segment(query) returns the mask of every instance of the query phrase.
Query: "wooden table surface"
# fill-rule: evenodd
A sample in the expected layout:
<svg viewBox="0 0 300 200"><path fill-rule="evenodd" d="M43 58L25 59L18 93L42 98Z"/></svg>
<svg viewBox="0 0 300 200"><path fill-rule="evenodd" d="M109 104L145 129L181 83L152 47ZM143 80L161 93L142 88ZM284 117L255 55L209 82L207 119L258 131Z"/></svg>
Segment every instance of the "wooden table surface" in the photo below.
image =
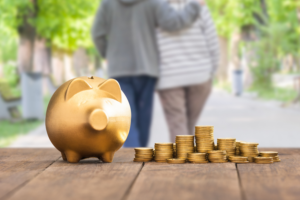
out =
<svg viewBox="0 0 300 200"><path fill-rule="evenodd" d="M272 148L278 152L282 162L271 164L236 164L232 163L182 164L172 164L151 162L147 163L132 162L134 155L134 149L121 149L115 155L113 163L102 163L95 159L88 159L76 164L64 162L56 149L0 149L0 200L42 200L46 199L57 200L67 199L78 200L86 199L91 200L157 200L178 200L195 199L254 200L300 199L300 149L284 149Z"/></svg>

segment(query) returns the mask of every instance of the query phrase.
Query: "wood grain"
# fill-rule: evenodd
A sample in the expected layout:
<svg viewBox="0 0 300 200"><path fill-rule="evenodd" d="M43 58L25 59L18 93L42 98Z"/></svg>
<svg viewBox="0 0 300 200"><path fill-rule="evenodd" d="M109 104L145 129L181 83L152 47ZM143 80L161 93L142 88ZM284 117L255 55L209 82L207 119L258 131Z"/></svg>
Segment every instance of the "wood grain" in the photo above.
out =
<svg viewBox="0 0 300 200"><path fill-rule="evenodd" d="M8 200L28 199L59 200L68 199L77 200L87 199L91 200L95 199L99 200L120 199L127 193L142 167L143 163L136 163L132 162L133 155L133 149L122 149L116 153L113 163L102 163L95 159L89 159L83 160L79 163L67 163L61 159L57 161L19 190L12 195Z"/></svg>
<svg viewBox="0 0 300 200"><path fill-rule="evenodd" d="M44 170L60 157L60 155L58 151L54 149L0 149L0 200L5 199L9 197L12 193L32 179Z"/></svg>
<svg viewBox="0 0 300 200"><path fill-rule="evenodd" d="M174 200L203 199L207 200L214 199L230 200L241 199L241 194L235 163L220 163L198 164L193 164L189 163L185 164L171 164L150 162L152 163L146 163L131 190L127 198L129 200L153 200L151 199L162 200L170 199Z"/></svg>
<svg viewBox="0 0 300 200"><path fill-rule="evenodd" d="M246 199L264 200L268 199L277 200L285 199L283 200L298 200L300 197L300 155L279 155L282 162L278 162L273 164L238 164L237 167L239 174L243 193Z"/></svg>
<svg viewBox="0 0 300 200"><path fill-rule="evenodd" d="M65 199L103 199L107 200L114 199L131 200L164 199L185 199L223 199L253 199L257 200L264 199L299 199L300 193L300 149L276 148L260 148L260 150L271 150L278 151L282 162L269 165L257 164L237 164L238 172L234 163L184 164L175 165L151 162L146 164L132 162L135 150L123 148L115 154L113 163L103 163L96 159L87 159L75 164L68 163L59 159L60 153L55 149L0 149L0 200L39 199L54 199L58 200Z"/></svg>
<svg viewBox="0 0 300 200"><path fill-rule="evenodd" d="M133 148L123 148L121 149L115 153L114 157L113 162L132 162L134 158L135 152Z"/></svg>

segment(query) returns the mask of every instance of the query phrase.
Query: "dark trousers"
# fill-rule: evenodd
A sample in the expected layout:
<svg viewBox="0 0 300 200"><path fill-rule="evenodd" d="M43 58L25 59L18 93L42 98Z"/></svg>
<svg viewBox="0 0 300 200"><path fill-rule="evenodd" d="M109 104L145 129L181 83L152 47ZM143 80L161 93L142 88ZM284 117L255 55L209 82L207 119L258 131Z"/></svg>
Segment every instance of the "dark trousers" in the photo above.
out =
<svg viewBox="0 0 300 200"><path fill-rule="evenodd" d="M127 77L123 77L115 78L119 83L123 92L126 96L128 100L131 107L132 118L130 131L127 139L123 147L146 147L148 142L150 129L152 115L153 101L154 90L156 82L156 78L151 77L147 76L129 76Z"/></svg>

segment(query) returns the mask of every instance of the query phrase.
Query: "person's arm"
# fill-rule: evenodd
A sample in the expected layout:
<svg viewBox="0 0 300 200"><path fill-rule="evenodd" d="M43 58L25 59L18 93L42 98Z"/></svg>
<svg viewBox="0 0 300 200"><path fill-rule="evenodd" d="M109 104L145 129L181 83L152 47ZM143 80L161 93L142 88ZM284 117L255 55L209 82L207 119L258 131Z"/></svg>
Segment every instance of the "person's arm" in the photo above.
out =
<svg viewBox="0 0 300 200"><path fill-rule="evenodd" d="M172 32L181 30L189 26L198 18L200 9L200 3L196 1L192 0L185 5L183 9L177 10L173 9L166 0L155 0L155 12L157 24L161 29L168 32Z"/></svg>
<svg viewBox="0 0 300 200"><path fill-rule="evenodd" d="M211 16L210 12L207 6L204 6L201 13L201 17L203 21L203 26L202 28L204 36L207 46L208 50L210 54L213 67L212 70L212 76L214 76L219 65L220 54L220 50L218 38L214 23Z"/></svg>
<svg viewBox="0 0 300 200"><path fill-rule="evenodd" d="M92 29L92 38L97 49L101 56L104 58L106 57L107 39L106 40L107 34L107 28L108 30L107 23L107 18L106 13L107 13L105 8L106 6L105 0L103 0L97 12Z"/></svg>

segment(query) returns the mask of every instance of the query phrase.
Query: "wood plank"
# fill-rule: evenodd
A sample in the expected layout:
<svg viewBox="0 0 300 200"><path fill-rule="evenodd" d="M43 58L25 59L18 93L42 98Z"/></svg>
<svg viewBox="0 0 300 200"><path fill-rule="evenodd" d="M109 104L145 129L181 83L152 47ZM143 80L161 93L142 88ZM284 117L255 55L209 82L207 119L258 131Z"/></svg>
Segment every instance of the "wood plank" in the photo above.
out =
<svg viewBox="0 0 300 200"><path fill-rule="evenodd" d="M127 193L140 171L144 163L136 163L132 162L134 149L120 149L115 155L113 163L102 163L95 159L87 159L75 164L65 162L61 159L57 161L19 190L10 197L9 200L28 199L58 200L67 199L77 200L87 199L91 200L95 199L99 200L104 199L106 200L111 199L122 199L125 194Z"/></svg>
<svg viewBox="0 0 300 200"><path fill-rule="evenodd" d="M193 164L189 163L185 164L171 164L150 162L152 163L146 163L127 197L128 200L145 200L149 199L162 200L171 199L173 200L203 199L207 200L214 199L230 200L241 199L241 194L238 177L235 163L219 163L197 164Z"/></svg>
<svg viewBox="0 0 300 200"><path fill-rule="evenodd" d="M61 156L55 149L0 149L0 200L5 199L16 190L20 187L25 184L36 176L49 166L56 160Z"/></svg>
<svg viewBox="0 0 300 200"><path fill-rule="evenodd" d="M281 155L280 158L282 162L278 162L273 164L238 164L237 166L242 188L243 194L245 199L266 200L264 199L281 200L281 199L288 200L298 200L300 196L300 155Z"/></svg>
<svg viewBox="0 0 300 200"><path fill-rule="evenodd" d="M134 158L135 152L133 148L123 148L121 149L115 153L114 157L113 162L132 162Z"/></svg>

